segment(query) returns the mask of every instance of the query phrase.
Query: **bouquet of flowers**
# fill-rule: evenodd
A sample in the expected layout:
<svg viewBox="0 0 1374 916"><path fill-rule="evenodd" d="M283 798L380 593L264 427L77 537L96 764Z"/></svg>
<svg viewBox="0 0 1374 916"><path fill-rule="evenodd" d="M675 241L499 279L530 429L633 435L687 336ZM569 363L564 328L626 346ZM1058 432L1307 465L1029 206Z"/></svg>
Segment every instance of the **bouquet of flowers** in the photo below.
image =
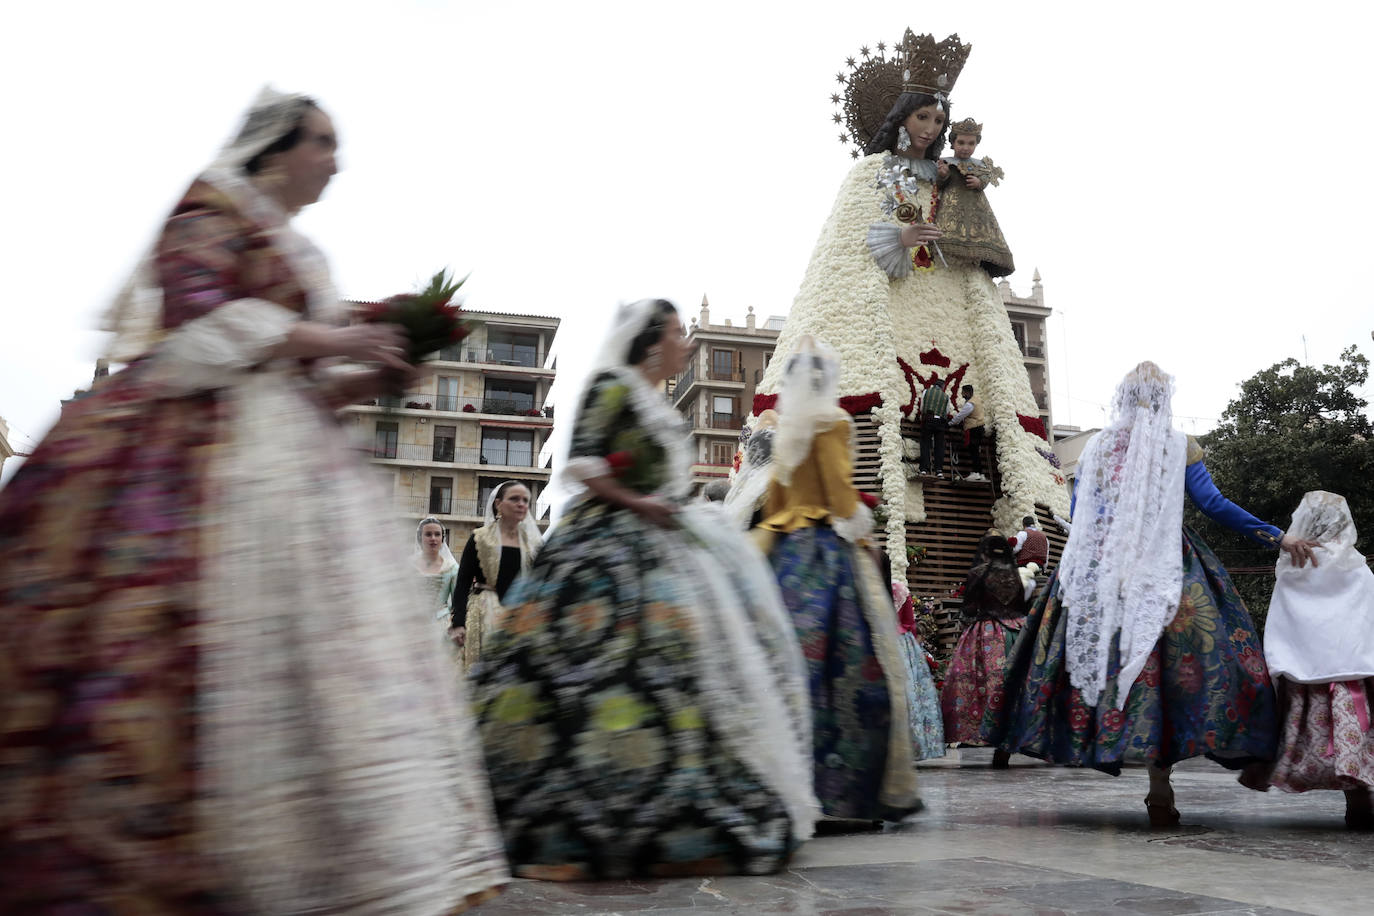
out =
<svg viewBox="0 0 1374 916"><path fill-rule="evenodd" d="M448 270L444 269L434 275L426 288L419 292L396 295L369 306L363 315L364 322L396 324L402 328L407 338L407 363L416 364L429 355L443 348L460 342L470 333L470 329L462 319L460 306L451 301L467 277L453 281Z"/></svg>

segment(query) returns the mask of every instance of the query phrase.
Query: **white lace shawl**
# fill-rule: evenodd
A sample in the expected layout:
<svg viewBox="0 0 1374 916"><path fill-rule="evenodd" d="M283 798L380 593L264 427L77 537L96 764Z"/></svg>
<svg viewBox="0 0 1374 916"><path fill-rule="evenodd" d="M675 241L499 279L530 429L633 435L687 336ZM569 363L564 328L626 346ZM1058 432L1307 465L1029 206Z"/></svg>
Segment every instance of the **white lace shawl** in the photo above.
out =
<svg viewBox="0 0 1374 916"><path fill-rule="evenodd" d="M1087 705L1096 705L1106 689L1109 651L1114 639L1119 639L1120 670L1117 677L1116 706L1120 709L1155 643L1176 614L1182 591L1182 516L1187 437L1172 428L1171 401L1174 380L1151 363L1142 363L1120 383L1114 397L1112 421L1090 441L1080 461L1072 531L1059 566L1061 597L1068 611L1067 662L1071 684L1080 689Z"/></svg>
<svg viewBox="0 0 1374 916"><path fill-rule="evenodd" d="M1356 545L1357 532L1344 496L1323 491L1306 492L1287 532L1299 538L1319 541L1318 565L1296 566L1289 555L1281 552L1276 565L1276 582L1269 607L1264 636L1264 648L1271 675L1302 683L1325 683L1374 677L1374 576Z"/></svg>

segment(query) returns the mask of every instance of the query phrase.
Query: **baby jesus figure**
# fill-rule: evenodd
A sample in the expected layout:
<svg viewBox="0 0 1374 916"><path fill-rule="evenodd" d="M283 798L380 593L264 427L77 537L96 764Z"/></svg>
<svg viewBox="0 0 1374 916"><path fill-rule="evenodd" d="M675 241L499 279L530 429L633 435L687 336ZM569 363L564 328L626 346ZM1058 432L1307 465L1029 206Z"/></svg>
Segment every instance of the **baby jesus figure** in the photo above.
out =
<svg viewBox="0 0 1374 916"><path fill-rule="evenodd" d="M982 139L983 126L969 117L950 126L949 137L955 155L941 159L940 170L942 189L936 224L944 232L939 244L943 252L977 261L991 277L1006 276L1014 271L1014 261L984 192L987 187L999 184L1005 173L987 157L977 158L974 154Z"/></svg>

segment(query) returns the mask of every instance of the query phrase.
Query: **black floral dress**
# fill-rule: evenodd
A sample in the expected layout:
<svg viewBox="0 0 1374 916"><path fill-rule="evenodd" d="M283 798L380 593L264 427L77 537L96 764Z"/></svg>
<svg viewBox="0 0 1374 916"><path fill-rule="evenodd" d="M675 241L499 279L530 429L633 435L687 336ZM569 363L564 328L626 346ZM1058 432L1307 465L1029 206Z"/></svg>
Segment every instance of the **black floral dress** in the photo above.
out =
<svg viewBox="0 0 1374 916"><path fill-rule="evenodd" d="M810 831L813 801L809 783L809 718L799 650L761 553L725 523L716 506L684 507L673 530L652 526L631 511L586 497L558 524L528 573L513 585L473 676L476 708L498 813L512 867L523 876L559 879L676 874L770 873L782 867ZM644 493L675 493L680 426L659 416L663 398L624 370L596 378L574 426L571 459L602 459L621 485Z"/></svg>

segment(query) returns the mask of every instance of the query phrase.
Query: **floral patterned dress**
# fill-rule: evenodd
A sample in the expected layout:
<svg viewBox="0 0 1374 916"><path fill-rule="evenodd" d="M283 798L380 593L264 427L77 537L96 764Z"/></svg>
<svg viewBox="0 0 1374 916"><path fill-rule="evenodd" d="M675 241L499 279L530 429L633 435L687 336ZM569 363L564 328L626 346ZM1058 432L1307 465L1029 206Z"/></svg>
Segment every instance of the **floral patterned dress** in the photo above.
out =
<svg viewBox="0 0 1374 916"><path fill-rule="evenodd" d="M1085 704L1078 688L1071 686L1066 659L1067 612L1059 597L1057 574L1035 602L1008 659L1004 692L991 694L983 724L984 743L1064 764L1091 767L1116 775L1126 759L1167 766L1203 754L1231 769L1274 758L1278 737L1276 698L1256 629L1241 598L1220 561L1196 533L1185 526L1182 539L1183 587L1176 616L1166 627L1128 693L1123 708L1118 708L1116 679L1120 666L1113 643L1107 673L1107 686L1096 708ZM1276 544L1282 532L1253 518L1218 493L1194 444L1185 482L1187 495L1209 516L1268 545Z"/></svg>
<svg viewBox="0 0 1374 916"><path fill-rule="evenodd" d="M975 618L961 635L952 656L941 694L941 704L946 738L950 743L981 745L983 720L988 708L1001 708L1005 668L1008 655L1021 631L1026 605L1022 583L1013 562L993 560L979 565L970 571L964 586L964 615Z"/></svg>
<svg viewBox="0 0 1374 916"><path fill-rule="evenodd" d="M878 568L867 551L839 535L833 522L854 517L859 500L851 477L851 423L847 417L815 435L808 456L794 472L787 487L773 480L760 527L760 540L773 539L768 553L806 660L815 725L812 761L816 791L826 815L845 818L899 821L921 807L914 768L915 746L908 689L913 687L899 649L891 589L882 582Z"/></svg>
<svg viewBox="0 0 1374 916"><path fill-rule="evenodd" d="M327 321L336 305L320 260L270 203L224 177L194 184L167 223L155 256L163 294L161 343L72 406L0 495L0 887L0 912L118 914L446 913L488 898L507 878L463 693L415 608L428 605L404 556L382 547L405 539L387 532L387 509L323 401L316 367L267 357L304 315Z"/></svg>
<svg viewBox="0 0 1374 916"><path fill-rule="evenodd" d="M638 875L765 873L780 870L811 830L815 809L806 762L810 722L799 652L763 557L714 505L682 506L671 529L656 528L631 511L585 496L557 525L527 572L509 589L472 675L477 715L507 852L516 874L547 879L605 878ZM633 369L598 375L574 424L571 459L604 460L622 486L644 493L680 495L690 478L681 420Z"/></svg>

